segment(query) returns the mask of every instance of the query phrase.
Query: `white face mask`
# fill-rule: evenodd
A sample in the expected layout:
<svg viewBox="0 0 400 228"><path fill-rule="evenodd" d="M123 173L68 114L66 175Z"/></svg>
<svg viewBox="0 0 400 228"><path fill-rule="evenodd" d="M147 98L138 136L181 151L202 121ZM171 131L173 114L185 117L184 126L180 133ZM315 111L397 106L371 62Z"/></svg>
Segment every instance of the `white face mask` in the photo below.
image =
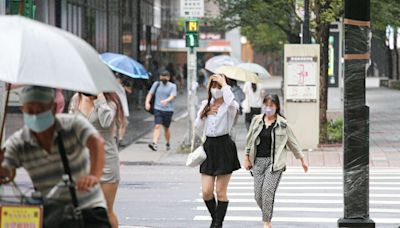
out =
<svg viewBox="0 0 400 228"><path fill-rule="evenodd" d="M276 114L276 109L268 106L269 107L265 106L263 107L262 108L262 112L266 114L268 117L272 116Z"/></svg>
<svg viewBox="0 0 400 228"><path fill-rule="evenodd" d="M219 89L215 88L211 88L211 93L213 98L216 99L221 98L223 96L223 92Z"/></svg>

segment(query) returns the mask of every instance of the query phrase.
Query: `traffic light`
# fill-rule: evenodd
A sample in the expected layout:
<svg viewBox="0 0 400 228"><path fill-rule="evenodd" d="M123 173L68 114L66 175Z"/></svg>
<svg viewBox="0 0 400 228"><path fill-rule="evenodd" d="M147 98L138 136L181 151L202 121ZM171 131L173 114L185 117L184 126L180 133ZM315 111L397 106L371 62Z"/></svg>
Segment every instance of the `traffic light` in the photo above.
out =
<svg viewBox="0 0 400 228"><path fill-rule="evenodd" d="M199 43L198 34L196 33L188 33L190 34L186 34L186 47L199 47Z"/></svg>
<svg viewBox="0 0 400 228"><path fill-rule="evenodd" d="M191 47L191 48L195 47L199 47L199 20L197 19L190 19L185 21L185 25L186 41L186 47Z"/></svg>

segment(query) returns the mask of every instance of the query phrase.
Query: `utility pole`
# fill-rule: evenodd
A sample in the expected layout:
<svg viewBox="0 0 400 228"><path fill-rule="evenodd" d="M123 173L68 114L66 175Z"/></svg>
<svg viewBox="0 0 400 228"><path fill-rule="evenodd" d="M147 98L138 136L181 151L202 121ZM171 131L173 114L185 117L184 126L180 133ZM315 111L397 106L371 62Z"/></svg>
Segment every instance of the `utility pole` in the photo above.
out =
<svg viewBox="0 0 400 228"><path fill-rule="evenodd" d="M311 43L310 28L310 15L309 0L304 0L304 16L303 29L302 38L303 44L309 44Z"/></svg>
<svg viewBox="0 0 400 228"><path fill-rule="evenodd" d="M196 79L197 71L197 52L195 48L192 47L188 50L187 54L188 58L187 59L187 72L188 76L187 79L187 91L188 97L187 104L189 117L188 120L189 129L193 129L194 125L194 121L196 117L197 92L197 83ZM189 143L193 142L192 141L192 135L190 130L189 132Z"/></svg>
<svg viewBox="0 0 400 228"><path fill-rule="evenodd" d="M188 106L188 112L189 116L188 121L189 129L193 129L193 123L196 117L197 92L197 82L196 78L197 74L197 53L195 48L199 46L199 20L192 18L185 21L186 45L189 48L187 54L187 70L188 76L187 80ZM190 130L189 132L189 137L188 146L192 141L192 135Z"/></svg>
<svg viewBox="0 0 400 228"><path fill-rule="evenodd" d="M345 17L344 21L345 31L345 48L344 103L344 144L343 165L344 217L338 220L338 227L351 227L374 228L376 224L369 218L369 108L366 104L365 86L366 74L366 65L370 58L370 0L345 0Z"/></svg>

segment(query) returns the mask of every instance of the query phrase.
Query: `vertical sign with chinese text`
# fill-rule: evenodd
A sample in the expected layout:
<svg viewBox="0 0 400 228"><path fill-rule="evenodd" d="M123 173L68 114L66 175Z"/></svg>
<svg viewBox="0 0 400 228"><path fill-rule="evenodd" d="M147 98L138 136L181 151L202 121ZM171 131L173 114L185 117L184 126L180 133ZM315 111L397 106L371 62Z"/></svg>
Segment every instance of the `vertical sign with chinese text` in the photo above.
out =
<svg viewBox="0 0 400 228"><path fill-rule="evenodd" d="M317 62L317 57L307 56L291 56L287 58L287 89L286 100L293 102L316 102L317 96L317 88L318 78L316 74Z"/></svg>

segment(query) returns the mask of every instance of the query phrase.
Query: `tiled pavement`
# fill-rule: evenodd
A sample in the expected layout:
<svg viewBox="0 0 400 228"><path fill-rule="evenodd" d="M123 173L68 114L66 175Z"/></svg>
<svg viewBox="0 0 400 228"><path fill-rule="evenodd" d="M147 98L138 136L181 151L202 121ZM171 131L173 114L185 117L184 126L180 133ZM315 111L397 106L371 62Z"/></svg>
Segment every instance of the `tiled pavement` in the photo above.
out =
<svg viewBox="0 0 400 228"><path fill-rule="evenodd" d="M373 167L400 167L400 91L383 88L367 89L367 104L370 108L370 165ZM342 147L332 147L330 148L322 148L316 151L305 152L306 158L312 166L326 166L330 167L339 166L342 164L342 155L343 151ZM290 155L288 161L289 165L298 166L298 162L293 160L293 156Z"/></svg>

